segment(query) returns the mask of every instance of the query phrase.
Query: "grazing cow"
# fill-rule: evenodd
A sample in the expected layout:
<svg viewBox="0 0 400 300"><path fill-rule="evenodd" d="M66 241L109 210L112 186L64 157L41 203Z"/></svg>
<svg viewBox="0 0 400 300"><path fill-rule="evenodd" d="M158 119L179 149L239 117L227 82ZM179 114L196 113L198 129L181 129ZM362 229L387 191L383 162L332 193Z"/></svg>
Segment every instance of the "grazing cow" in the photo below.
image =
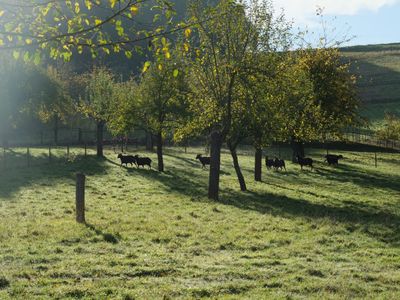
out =
<svg viewBox="0 0 400 300"><path fill-rule="evenodd" d="M325 162L326 162L330 165L334 165L338 166L340 158L341 159L343 159L343 156L342 155L338 155L328 154L329 155L325 155Z"/></svg>
<svg viewBox="0 0 400 300"><path fill-rule="evenodd" d="M121 167L124 163L127 167L129 163L130 164L131 164L132 167L134 163L136 166L136 158L134 156L130 155L125 156L121 154L119 154L117 158L119 158L121 162Z"/></svg>
<svg viewBox="0 0 400 300"><path fill-rule="evenodd" d="M286 172L286 168L285 161L277 158L278 157L275 157L274 164L275 171L276 170L280 170L278 169L283 170L283 168Z"/></svg>
<svg viewBox="0 0 400 300"><path fill-rule="evenodd" d="M210 165L210 159L211 161L210 157L204 157L200 154L199 153L196 157L196 159L197 159L201 162L203 170L206 166L206 165Z"/></svg>
<svg viewBox="0 0 400 300"><path fill-rule="evenodd" d="M303 166L309 166L312 170L313 168L313 160L312 158L308 158L302 157L298 155L295 157L297 157L297 161L300 165L302 170L303 170Z"/></svg>
<svg viewBox="0 0 400 300"><path fill-rule="evenodd" d="M268 156L265 157L265 162L267 169L272 169L270 168L274 167L274 160L272 159L268 159Z"/></svg>
<svg viewBox="0 0 400 300"><path fill-rule="evenodd" d="M144 168L145 164L146 165L151 169L151 165L152 161L150 158L146 157L139 157L139 155L135 155L136 163L138 167L142 166Z"/></svg>

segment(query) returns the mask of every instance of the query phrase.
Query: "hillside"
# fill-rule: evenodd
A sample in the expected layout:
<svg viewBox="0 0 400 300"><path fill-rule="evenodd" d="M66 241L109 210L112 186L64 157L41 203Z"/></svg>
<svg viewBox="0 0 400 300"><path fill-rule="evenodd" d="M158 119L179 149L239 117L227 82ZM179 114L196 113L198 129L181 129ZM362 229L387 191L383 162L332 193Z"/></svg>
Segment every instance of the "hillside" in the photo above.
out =
<svg viewBox="0 0 400 300"><path fill-rule="evenodd" d="M400 44L385 44L381 45L354 46L341 49L345 57L350 59L352 63L352 72L358 76L358 84L359 92L363 102L363 114L370 119L373 127L380 125L385 113L389 112L400 114Z"/></svg>

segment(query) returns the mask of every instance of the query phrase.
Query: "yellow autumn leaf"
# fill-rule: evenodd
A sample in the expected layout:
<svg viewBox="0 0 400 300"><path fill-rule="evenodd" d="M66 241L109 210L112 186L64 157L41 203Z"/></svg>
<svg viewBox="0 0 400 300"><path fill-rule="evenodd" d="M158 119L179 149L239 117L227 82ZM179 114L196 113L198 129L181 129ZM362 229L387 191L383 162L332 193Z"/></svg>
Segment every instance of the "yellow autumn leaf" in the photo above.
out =
<svg viewBox="0 0 400 300"><path fill-rule="evenodd" d="M132 14L132 15L136 15L138 11L138 7L136 5L132 5L130 8L130 10Z"/></svg>
<svg viewBox="0 0 400 300"><path fill-rule="evenodd" d="M184 48L185 52L188 52L190 48L188 43L184 43Z"/></svg>
<svg viewBox="0 0 400 300"><path fill-rule="evenodd" d="M80 10L80 6L78 2L76 2L75 5L75 13L78 14L79 14Z"/></svg>
<svg viewBox="0 0 400 300"><path fill-rule="evenodd" d="M189 28L188 28L185 30L185 34L186 38L189 38L191 34L192 30Z"/></svg>
<svg viewBox="0 0 400 300"><path fill-rule="evenodd" d="M117 0L109 0L111 7L112 8L114 8L116 3L117 3Z"/></svg>
<svg viewBox="0 0 400 300"><path fill-rule="evenodd" d="M92 6L92 4L90 0L85 0L85 4L88 10L91 10Z"/></svg>

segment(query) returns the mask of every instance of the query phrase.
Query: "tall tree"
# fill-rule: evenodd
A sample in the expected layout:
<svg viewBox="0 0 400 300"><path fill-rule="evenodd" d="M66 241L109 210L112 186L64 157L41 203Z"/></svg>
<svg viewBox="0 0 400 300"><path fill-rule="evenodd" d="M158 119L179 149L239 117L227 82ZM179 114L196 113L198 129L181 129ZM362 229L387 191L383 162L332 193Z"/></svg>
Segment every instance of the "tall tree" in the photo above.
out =
<svg viewBox="0 0 400 300"><path fill-rule="evenodd" d="M192 19L196 22L206 16L219 16L211 19L206 23L200 23L195 27L196 31L187 40L185 47L190 48L187 62L190 67L191 79L191 88L193 92L191 107L194 117L189 126L195 131L203 131L208 128L210 132L211 159L208 196L212 199L219 199L219 181L221 148L233 128L238 128L233 117L235 107L241 107L243 100L240 93L240 82L239 78L241 74L257 72L254 66L258 62L259 52L278 51L279 45L272 40L280 38L280 27L287 28L282 16L274 20L271 10L271 3L253 0L246 4L242 4L235 1L224 0L214 7L203 7L198 3L191 8ZM230 140L231 148L237 171L241 169L235 159L236 141ZM246 188L241 181L241 172L237 172L242 189ZM236 136L232 132L231 137Z"/></svg>

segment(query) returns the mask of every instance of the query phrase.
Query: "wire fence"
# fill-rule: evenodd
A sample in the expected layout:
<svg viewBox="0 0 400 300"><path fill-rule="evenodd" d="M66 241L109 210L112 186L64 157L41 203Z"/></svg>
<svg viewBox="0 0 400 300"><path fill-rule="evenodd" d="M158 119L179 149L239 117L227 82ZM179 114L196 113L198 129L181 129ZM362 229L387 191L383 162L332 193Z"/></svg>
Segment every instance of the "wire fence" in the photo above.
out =
<svg viewBox="0 0 400 300"><path fill-rule="evenodd" d="M96 130L85 130L77 128L78 129L59 129L57 133L58 140L56 144L54 137L54 132L42 130L37 134L31 134L28 139L22 135L12 141L11 145L5 146L0 151L0 168L4 170L16 167L27 167L71 161L78 157L84 157L96 154ZM340 140L331 140L335 142L343 143L356 151L364 145L377 147L389 150L400 151L400 141L394 140L382 140L378 138L374 132L358 129L353 129L347 131ZM148 141L144 132L138 131L123 137L116 138L106 131L104 133L104 145L106 149L111 150L117 153L136 150L147 145ZM274 155L281 157L285 153L281 153L281 147L283 152L289 150L288 143L279 143L273 145L267 152L274 149ZM206 145L206 139L199 139L197 140L187 141L184 145L180 145L186 150L187 147L200 147ZM242 150L251 156L253 150L250 145L243 145ZM178 146L170 139L166 139L165 146ZM285 155L289 158L289 152Z"/></svg>
<svg viewBox="0 0 400 300"><path fill-rule="evenodd" d="M358 129L354 129L352 130L348 130L344 135L344 140L356 144L360 144L378 147L388 149L400 151L400 140L390 140L392 139L383 140L378 137L375 132L371 131L364 130Z"/></svg>
<svg viewBox="0 0 400 300"><path fill-rule="evenodd" d="M41 147L50 145L55 146L73 146L96 145L97 135L97 131L92 129L72 128L60 128L56 130L49 129L37 131L32 133L23 131L19 132L17 131L10 135L6 147L29 147L39 146ZM327 138L331 141L367 145L400 151L400 140L383 140L378 137L375 132L370 130L357 128L350 128L345 132L340 140ZM146 145L148 141L144 130L136 130L124 136L116 137L111 134L107 129L103 134L104 144L113 146L122 144L133 145ZM169 145L173 144L173 140L167 138L165 142ZM206 143L205 139L200 138L195 141ZM153 136L153 144L155 143Z"/></svg>
<svg viewBox="0 0 400 300"><path fill-rule="evenodd" d="M20 131L16 131L9 135L6 146L3 141L3 147L11 147L44 146L51 145L55 146L78 145L95 145L97 138L97 131L95 130L78 128L60 128L56 130L49 130L49 129L32 132ZM116 137L106 130L103 133L104 145L111 145L120 143L124 140L129 140L130 143L145 143L145 132L138 130L122 137Z"/></svg>

